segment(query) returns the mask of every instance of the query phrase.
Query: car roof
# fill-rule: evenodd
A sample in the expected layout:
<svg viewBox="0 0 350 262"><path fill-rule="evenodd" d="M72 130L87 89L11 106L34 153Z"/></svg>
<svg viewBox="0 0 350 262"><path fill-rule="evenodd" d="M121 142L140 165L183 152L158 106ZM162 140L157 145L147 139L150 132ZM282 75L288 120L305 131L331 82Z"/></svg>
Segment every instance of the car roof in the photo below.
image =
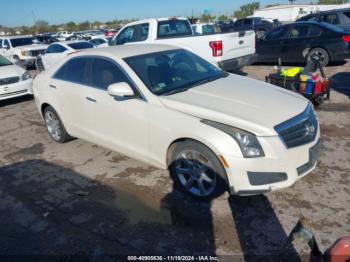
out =
<svg viewBox="0 0 350 262"><path fill-rule="evenodd" d="M75 43L80 43L84 42L82 43L88 42L89 44L89 41L81 40L70 40L68 41L63 41L51 43L50 45L54 45L54 44L58 45L56 44L61 45L66 47L70 44Z"/></svg>
<svg viewBox="0 0 350 262"><path fill-rule="evenodd" d="M90 55L105 56L109 57L113 56L122 59L128 57L130 57L159 52L179 49L180 48L168 45L152 44L139 44L137 45L130 45L114 46L102 48L85 49L74 54L73 56L81 56Z"/></svg>

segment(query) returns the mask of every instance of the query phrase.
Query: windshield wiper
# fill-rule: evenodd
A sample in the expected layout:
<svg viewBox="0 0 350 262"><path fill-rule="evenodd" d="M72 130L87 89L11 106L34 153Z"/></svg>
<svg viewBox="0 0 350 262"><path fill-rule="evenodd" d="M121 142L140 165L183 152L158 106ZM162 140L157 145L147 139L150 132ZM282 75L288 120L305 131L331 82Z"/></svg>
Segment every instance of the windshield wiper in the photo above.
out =
<svg viewBox="0 0 350 262"><path fill-rule="evenodd" d="M165 96L174 94L187 91L190 87L183 87L185 88L180 88L171 90L166 92L161 95L164 96Z"/></svg>
<svg viewBox="0 0 350 262"><path fill-rule="evenodd" d="M195 84L191 86L191 88L194 87L196 87L204 84L210 82L217 80L224 77L225 76L216 76L214 77L208 78L196 83Z"/></svg>

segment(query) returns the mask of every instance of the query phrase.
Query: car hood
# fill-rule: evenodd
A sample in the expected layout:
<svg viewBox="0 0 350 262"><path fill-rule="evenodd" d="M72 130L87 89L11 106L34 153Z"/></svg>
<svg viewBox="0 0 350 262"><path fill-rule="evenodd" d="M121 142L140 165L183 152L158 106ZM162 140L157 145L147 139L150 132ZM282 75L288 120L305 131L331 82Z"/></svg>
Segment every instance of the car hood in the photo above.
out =
<svg viewBox="0 0 350 262"><path fill-rule="evenodd" d="M49 45L41 44L35 44L33 45L19 46L18 48L21 50L25 51L38 50L42 50L47 48L48 46Z"/></svg>
<svg viewBox="0 0 350 262"><path fill-rule="evenodd" d="M21 76L25 71L24 69L16 65L9 65L7 66L0 66L0 79L12 77L19 76Z"/></svg>
<svg viewBox="0 0 350 262"><path fill-rule="evenodd" d="M161 102L168 108L175 110L203 119L215 121L239 128L253 133L259 136L273 136L277 135L274 129L275 126L301 113L306 109L308 102L305 98L300 95L278 87L259 81L236 75L230 74L229 76L188 90L184 92L167 96L160 96Z"/></svg>

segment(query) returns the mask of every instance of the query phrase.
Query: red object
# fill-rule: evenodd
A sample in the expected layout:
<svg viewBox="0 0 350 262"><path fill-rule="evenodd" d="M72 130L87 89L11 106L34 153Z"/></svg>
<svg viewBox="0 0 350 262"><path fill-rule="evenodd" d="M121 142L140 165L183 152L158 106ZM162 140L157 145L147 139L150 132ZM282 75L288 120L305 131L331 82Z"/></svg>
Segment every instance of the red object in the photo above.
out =
<svg viewBox="0 0 350 262"><path fill-rule="evenodd" d="M222 41L211 41L209 44L209 45L212 49L212 54L214 57L218 57L223 55L223 46Z"/></svg>
<svg viewBox="0 0 350 262"><path fill-rule="evenodd" d="M326 253L327 261L328 262L345 262L350 260L350 236L346 237L343 237L336 241L334 245L328 249Z"/></svg>
<svg viewBox="0 0 350 262"><path fill-rule="evenodd" d="M347 43L350 43L350 35L346 35L348 36L343 36L343 41Z"/></svg>

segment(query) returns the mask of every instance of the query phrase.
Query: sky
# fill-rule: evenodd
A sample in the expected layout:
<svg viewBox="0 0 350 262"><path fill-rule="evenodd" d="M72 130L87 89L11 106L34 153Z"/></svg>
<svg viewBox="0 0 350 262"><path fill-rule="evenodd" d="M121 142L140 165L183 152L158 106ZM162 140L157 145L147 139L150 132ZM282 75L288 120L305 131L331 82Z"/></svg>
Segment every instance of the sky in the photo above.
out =
<svg viewBox="0 0 350 262"><path fill-rule="evenodd" d="M45 20L52 24L59 24L71 21L78 23L88 20L92 22L97 20L103 22L116 19L157 17L172 16L190 16L193 9L194 15L200 14L207 10L214 14L221 14L230 15L243 4L252 2L255 0L158 0L79 0L1 0L1 8L0 25L5 26L19 26L24 25L29 26L33 25L34 19L39 20ZM262 6L274 3L287 3L287 0L259 0Z"/></svg>

